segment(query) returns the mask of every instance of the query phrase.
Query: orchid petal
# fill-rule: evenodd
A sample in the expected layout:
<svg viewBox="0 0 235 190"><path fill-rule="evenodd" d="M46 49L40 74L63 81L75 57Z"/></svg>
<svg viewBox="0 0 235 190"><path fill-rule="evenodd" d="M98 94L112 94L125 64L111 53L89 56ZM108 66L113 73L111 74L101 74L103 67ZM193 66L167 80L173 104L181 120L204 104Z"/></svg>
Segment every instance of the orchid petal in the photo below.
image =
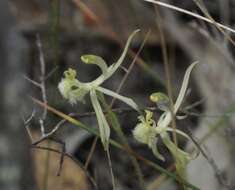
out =
<svg viewBox="0 0 235 190"><path fill-rule="evenodd" d="M81 59L84 63L89 64L94 64L98 66L98 68L99 66L102 72L102 74L105 74L107 72L108 68L106 63L103 59L102 57L94 55L87 55L89 54L81 56Z"/></svg>
<svg viewBox="0 0 235 190"><path fill-rule="evenodd" d="M97 90L107 95L111 96L120 100L128 105L134 109L138 111L139 111L138 105L130 98L125 97L118 94L112 91L105 88L99 86L96 90Z"/></svg>
<svg viewBox="0 0 235 190"><path fill-rule="evenodd" d="M158 138L154 137L155 138L152 138L149 142L148 146L151 148L153 153L156 157L157 158L163 161L165 161L165 159L162 154L158 151L157 144Z"/></svg>
<svg viewBox="0 0 235 190"><path fill-rule="evenodd" d="M192 71L192 70L198 62L195 62L191 64L187 69L185 73L183 81L178 97L174 106L174 113L178 113L177 112L179 108L182 103L183 100L186 93L187 87L189 82L189 78Z"/></svg>
<svg viewBox="0 0 235 190"><path fill-rule="evenodd" d="M94 90L91 90L90 92L90 96L92 104L94 108L98 122L100 135L101 140L103 144L105 150L108 150L109 141L110 133L110 128L104 115L102 111L100 103L98 101L96 93Z"/></svg>
<svg viewBox="0 0 235 190"><path fill-rule="evenodd" d="M174 128L167 127L166 131L175 132L180 135L188 139L189 140L191 140L191 138L185 133L177 129L172 129Z"/></svg>
<svg viewBox="0 0 235 190"><path fill-rule="evenodd" d="M135 30L129 37L127 41L124 49L121 55L121 56L116 63L112 64L108 69L108 72L106 76L106 79L113 75L113 74L120 66L123 62L126 55L131 42L136 33L137 33L141 30Z"/></svg>

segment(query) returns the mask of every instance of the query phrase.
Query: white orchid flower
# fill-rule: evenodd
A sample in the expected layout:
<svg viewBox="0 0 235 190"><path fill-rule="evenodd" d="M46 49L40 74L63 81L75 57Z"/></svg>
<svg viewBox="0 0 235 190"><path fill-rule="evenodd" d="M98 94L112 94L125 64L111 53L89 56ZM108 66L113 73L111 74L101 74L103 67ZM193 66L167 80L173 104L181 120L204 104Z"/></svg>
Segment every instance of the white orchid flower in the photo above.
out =
<svg viewBox="0 0 235 190"><path fill-rule="evenodd" d="M157 141L160 136L165 145L174 157L176 161L176 170L183 174L183 171L188 162L192 159L192 156L188 153L182 150L175 145L172 141L169 135L169 132L174 132L188 139L191 139L188 135L178 129L174 129L169 126L173 118L169 106L169 98L165 94L158 92L150 95L150 100L156 103L159 109L164 111L160 117L157 123L152 119L153 113L149 111L146 111L146 117L139 116L140 123L138 123L133 131L133 134L136 140L149 146L156 157L164 162L165 158L159 152L157 148ZM180 91L174 107L173 113L176 115L179 108L183 101L187 88L191 71L197 63L195 62L188 67L186 71Z"/></svg>
<svg viewBox="0 0 235 190"><path fill-rule="evenodd" d="M101 69L102 73L99 77L94 80L90 82L80 82L76 77L76 71L70 68L64 72L64 77L61 81L58 86L60 92L64 98L68 100L71 104L75 104L78 102L84 102L84 97L88 94L90 94L90 98L98 121L99 129L101 140L106 151L108 148L110 133L110 129L107 121L105 117L100 104L97 97L97 91L120 100L139 112L137 104L130 98L125 97L110 90L102 87L101 86L103 82L111 77L121 65L125 57L129 47L131 41L134 36L140 30L135 30L128 39L123 52L117 62L109 66L108 67L106 63L101 57L94 55L85 55L81 56L81 60L86 64L95 64Z"/></svg>

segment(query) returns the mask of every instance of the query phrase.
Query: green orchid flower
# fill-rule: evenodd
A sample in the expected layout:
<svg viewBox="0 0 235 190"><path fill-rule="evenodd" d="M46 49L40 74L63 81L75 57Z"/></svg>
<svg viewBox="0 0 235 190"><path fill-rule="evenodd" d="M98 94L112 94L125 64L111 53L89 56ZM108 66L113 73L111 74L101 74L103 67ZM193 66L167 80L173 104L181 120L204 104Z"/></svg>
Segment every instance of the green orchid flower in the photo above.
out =
<svg viewBox="0 0 235 190"><path fill-rule="evenodd" d="M158 108L164 111L160 117L157 123L152 119L153 113L149 111L145 111L147 117L139 116L140 123L137 124L133 131L134 138L141 143L146 144L151 148L154 155L160 160L165 161L165 159L162 154L159 153L157 146L158 138L160 137L165 145L171 153L175 159L176 163L176 169L182 178L184 176L184 172L185 168L188 163L193 157L188 153L182 150L175 145L172 141L169 135L169 132L174 132L190 140L190 137L185 133L177 129L170 128L170 124L173 118L171 112L169 108L169 98L164 94L160 92L150 94L150 100L157 104ZM195 62L188 67L186 71L180 91L174 107L173 113L176 115L179 108L183 101L184 96L185 96L189 80L190 74L197 63Z"/></svg>
<svg viewBox="0 0 235 190"><path fill-rule="evenodd" d="M72 105L76 104L79 101L84 102L84 98L87 93L89 92L90 88L89 86L83 83L79 82L76 78L76 71L70 68L68 70L64 72L64 74L65 78L62 79L58 86L59 90L64 98L68 100Z"/></svg>
<svg viewBox="0 0 235 190"><path fill-rule="evenodd" d="M102 83L111 77L115 73L122 63L125 57L129 47L132 39L139 30L137 30L132 33L128 39L123 52L117 62L109 66L108 67L106 63L101 57L94 55L85 55L81 56L82 62L86 64L93 64L98 66L101 70L102 74L94 80L90 82L80 82L76 77L76 71L70 68L64 72L64 76L58 86L59 90L63 97L69 101L72 105L81 102L85 102L84 98L89 93L91 101L93 107L96 114L97 119L99 127L100 137L106 151L108 149L110 133L110 129L107 121L105 117L100 104L97 97L97 92L100 92L106 95L111 96L125 103L134 109L139 111L137 104L130 98L125 97L110 90L105 88L101 87Z"/></svg>
<svg viewBox="0 0 235 190"><path fill-rule="evenodd" d="M155 122L152 118L153 114L153 112L146 110L145 111L146 115L145 117L141 115L138 118L140 122L140 123L137 124L133 131L133 135L136 140L141 143L148 145L149 148L152 149L153 154L158 158L161 160L164 160L164 158L159 152L156 145L158 140L158 136L157 138L158 133L156 130L157 126Z"/></svg>

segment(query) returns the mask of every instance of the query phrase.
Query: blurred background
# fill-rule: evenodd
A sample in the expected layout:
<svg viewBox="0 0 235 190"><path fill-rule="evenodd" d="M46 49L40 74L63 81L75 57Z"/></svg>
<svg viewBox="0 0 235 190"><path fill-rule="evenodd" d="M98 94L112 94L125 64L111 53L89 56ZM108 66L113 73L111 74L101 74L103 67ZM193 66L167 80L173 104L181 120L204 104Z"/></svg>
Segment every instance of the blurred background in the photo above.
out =
<svg viewBox="0 0 235 190"><path fill-rule="evenodd" d="M154 106L148 98L151 93L158 91L167 93L167 79L172 82L173 100L176 100L186 68L194 61L200 61L191 77L188 91L179 114L185 116L185 120L177 120L177 128L191 135L202 151L197 158L189 163L187 170L187 178L190 183L204 190L235 189L235 167L234 162L235 148L235 120L233 115L235 110L235 84L234 43L235 2L231 0L193 0L183 1L175 0L148 2L143 0L6 0L0 0L0 55L1 65L0 72L2 88L0 94L0 190L88 190L95 189L108 190L113 188L108 158L99 140L92 134L66 121L31 100L33 97L66 114L70 114L91 128L97 128L97 122L88 97L85 104L70 105L60 94L57 87L66 69L70 67L77 70L79 80L89 82L101 74L97 67L81 64L80 56L84 54L93 54L102 56L109 66L119 58L130 34L137 29L142 30L131 43L131 47L121 67L112 78L104 83L105 87L131 98L143 108ZM105 97L108 104L112 106L122 130L112 129L111 138L120 143L131 148L141 159L137 159L124 151L110 145L110 156L117 190L145 189L150 190L171 190L182 189L178 183L163 172L155 169L146 162L151 161L171 172L174 172L173 159L163 144L159 141L159 149L166 159L165 163L156 159L148 147L137 142L132 135L132 131L137 123L138 114L118 101L113 102L112 98ZM179 138L179 146L188 151L192 148L192 143ZM167 62L170 73L170 79L166 77L164 62ZM154 108L154 118L158 119L161 113ZM53 135L47 135L57 127ZM188 10L182 14L182 10ZM125 81L120 85L126 76Z"/></svg>

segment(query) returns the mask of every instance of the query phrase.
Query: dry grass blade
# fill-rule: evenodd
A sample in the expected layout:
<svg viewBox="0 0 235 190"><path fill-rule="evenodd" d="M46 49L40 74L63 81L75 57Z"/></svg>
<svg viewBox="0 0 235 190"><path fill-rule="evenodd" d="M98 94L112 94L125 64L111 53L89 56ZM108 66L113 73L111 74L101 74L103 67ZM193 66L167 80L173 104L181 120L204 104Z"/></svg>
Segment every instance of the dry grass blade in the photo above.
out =
<svg viewBox="0 0 235 190"><path fill-rule="evenodd" d="M197 0L193 0L198 7L208 19L209 19L214 23L216 28L223 34L226 39L230 41L233 45L234 46L235 46L235 42L218 24L210 14L206 8L203 2L204 1Z"/></svg>
<svg viewBox="0 0 235 190"><path fill-rule="evenodd" d="M157 0L144 0L144 1L159 5L176 11L189 15L196 18L212 24L217 26L228 31L231 31L229 32L235 33L235 30L230 27L224 25L218 22L216 22L212 20L207 18L200 15L187 10L174 6L167 3L162 2Z"/></svg>

